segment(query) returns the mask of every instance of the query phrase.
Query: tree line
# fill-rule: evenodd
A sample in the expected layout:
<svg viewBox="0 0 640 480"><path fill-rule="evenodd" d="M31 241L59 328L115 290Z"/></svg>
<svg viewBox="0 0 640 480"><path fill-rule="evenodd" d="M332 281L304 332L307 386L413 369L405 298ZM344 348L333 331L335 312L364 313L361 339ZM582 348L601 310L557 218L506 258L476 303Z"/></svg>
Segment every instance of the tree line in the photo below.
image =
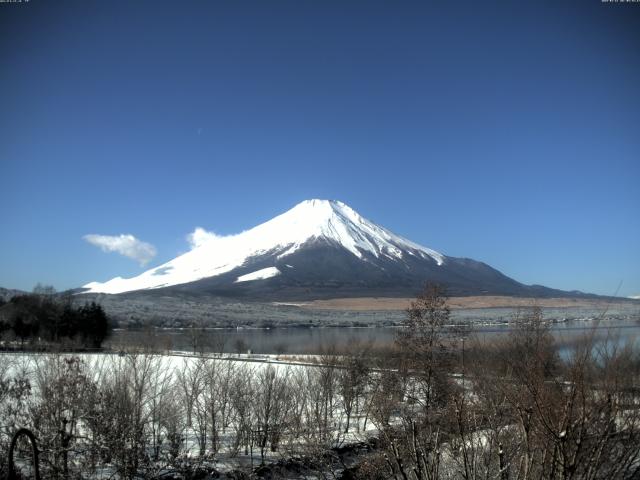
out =
<svg viewBox="0 0 640 480"><path fill-rule="evenodd" d="M64 345L87 348L99 348L110 333L111 329L109 319L101 306L93 302L78 306L74 304L70 296L57 295L50 287L36 287L35 292L14 296L6 302L0 300L0 335L6 340L16 339L20 342L21 347L29 346Z"/></svg>

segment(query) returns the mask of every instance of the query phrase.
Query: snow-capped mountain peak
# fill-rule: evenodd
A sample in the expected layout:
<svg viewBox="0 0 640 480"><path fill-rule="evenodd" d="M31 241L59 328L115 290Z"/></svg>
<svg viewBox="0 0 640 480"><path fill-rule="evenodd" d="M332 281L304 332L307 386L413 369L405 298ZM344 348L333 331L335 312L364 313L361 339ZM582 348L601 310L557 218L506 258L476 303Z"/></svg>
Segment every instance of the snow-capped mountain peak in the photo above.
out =
<svg viewBox="0 0 640 480"><path fill-rule="evenodd" d="M377 257L382 255L400 258L403 254L403 250L418 251L431 257L440 265L445 258L439 253L400 237L364 218L349 206L339 201L333 200L309 200L299 204L291 210L283 215L287 219L294 216L306 219L310 225L309 236L321 237L335 241L355 255L360 258L363 252L368 252Z"/></svg>
<svg viewBox="0 0 640 480"><path fill-rule="evenodd" d="M118 277L104 283L93 282L84 286L89 292L120 293L135 290L159 288L187 283L224 274L249 263L253 259L269 254L278 260L291 255L305 245L315 241L321 241L341 247L360 259L367 255L399 260L408 255L431 259L438 265L445 263L445 257L439 253L400 237L364 218L349 206L339 201L314 199L301 202L290 210L266 222L239 234L227 236L213 236L186 253L160 266L147 271L136 277L126 279ZM273 265L264 270L270 275L244 275L237 280L242 282L271 277L279 272Z"/></svg>

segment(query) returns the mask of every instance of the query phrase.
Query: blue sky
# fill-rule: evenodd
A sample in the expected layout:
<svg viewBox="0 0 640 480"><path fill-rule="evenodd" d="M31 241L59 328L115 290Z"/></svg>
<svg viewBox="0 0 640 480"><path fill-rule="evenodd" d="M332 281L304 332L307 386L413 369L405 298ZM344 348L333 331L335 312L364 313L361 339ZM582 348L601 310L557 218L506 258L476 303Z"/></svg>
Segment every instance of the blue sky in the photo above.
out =
<svg viewBox="0 0 640 480"><path fill-rule="evenodd" d="M139 274L145 268L132 258L103 251L82 238L86 235L131 235L149 245L147 267L166 261L189 249L186 237L197 225L220 234L235 233L266 220L308 198L339 199L390 230L449 255L480 259L522 282L607 294L633 295L640 292L640 5L587 1L473 2L216 1L216 2L33 1L0 5L0 286L27 289L42 281L62 290L92 281Z"/></svg>

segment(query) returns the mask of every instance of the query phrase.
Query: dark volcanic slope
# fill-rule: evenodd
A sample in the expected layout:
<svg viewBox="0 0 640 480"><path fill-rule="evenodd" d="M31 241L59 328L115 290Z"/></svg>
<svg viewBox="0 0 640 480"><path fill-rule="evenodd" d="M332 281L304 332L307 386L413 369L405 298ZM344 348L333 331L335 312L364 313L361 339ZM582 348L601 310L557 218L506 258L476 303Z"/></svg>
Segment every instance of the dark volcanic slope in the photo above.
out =
<svg viewBox="0 0 640 480"><path fill-rule="evenodd" d="M225 274L185 284L155 290L139 291L140 295L166 294L211 295L254 300L285 301L296 301L317 299L374 296L399 297L413 297L428 280L445 285L450 296L487 295L503 295L529 297L589 296L578 292L567 292L544 287L523 285L484 263L464 258L446 257L444 264L439 265L430 257L407 255L401 260L365 255L359 258L328 241L317 239L285 258L278 259L276 255L266 255L255 258L250 262ZM237 283L236 278L273 265L282 273L272 278Z"/></svg>

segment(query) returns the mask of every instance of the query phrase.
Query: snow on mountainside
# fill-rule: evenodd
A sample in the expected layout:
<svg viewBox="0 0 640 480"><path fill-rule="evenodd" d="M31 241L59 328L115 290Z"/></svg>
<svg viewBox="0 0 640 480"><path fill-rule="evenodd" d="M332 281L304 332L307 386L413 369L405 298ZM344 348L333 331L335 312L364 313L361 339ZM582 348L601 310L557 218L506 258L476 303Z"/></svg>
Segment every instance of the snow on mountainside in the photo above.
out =
<svg viewBox="0 0 640 480"><path fill-rule="evenodd" d="M277 267L268 267L245 275L243 275L238 277L235 282L236 283L270 278L280 274L280 272Z"/></svg>
<svg viewBox="0 0 640 480"><path fill-rule="evenodd" d="M370 257L402 262L408 256L433 262L440 267L447 261L446 257L435 251L424 247L398 236L364 218L347 205L339 201L317 200L307 200L273 219L240 234L213 238L182 255L160 266L147 271L136 277L126 279L118 277L104 283L94 282L85 285L86 293L107 293L114 294L139 290L154 289L194 282L206 278L217 277L249 263L253 259L266 255L275 255L278 260L294 254L304 245L320 240L339 246L364 263ZM282 273L275 267L268 267L237 277L235 283L271 278Z"/></svg>

